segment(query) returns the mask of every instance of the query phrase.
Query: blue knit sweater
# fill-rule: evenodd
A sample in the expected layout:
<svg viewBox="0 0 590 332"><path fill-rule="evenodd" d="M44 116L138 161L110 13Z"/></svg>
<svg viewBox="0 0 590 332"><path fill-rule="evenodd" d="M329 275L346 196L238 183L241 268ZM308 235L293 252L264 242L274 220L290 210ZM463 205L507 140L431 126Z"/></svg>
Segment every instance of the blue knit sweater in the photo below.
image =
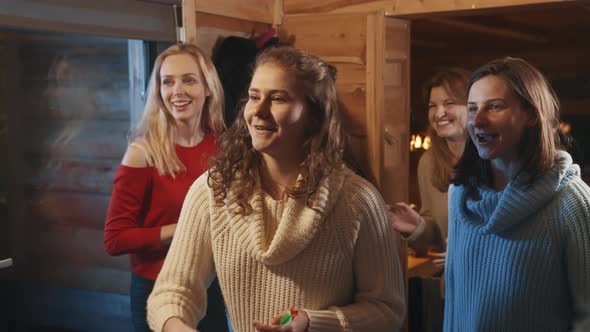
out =
<svg viewBox="0 0 590 332"><path fill-rule="evenodd" d="M482 186L451 186L449 193L449 235L446 268L446 297L444 331L590 331L590 188L581 180L579 167L573 163L569 154L559 151L556 166L528 186L513 179L501 193Z"/></svg>

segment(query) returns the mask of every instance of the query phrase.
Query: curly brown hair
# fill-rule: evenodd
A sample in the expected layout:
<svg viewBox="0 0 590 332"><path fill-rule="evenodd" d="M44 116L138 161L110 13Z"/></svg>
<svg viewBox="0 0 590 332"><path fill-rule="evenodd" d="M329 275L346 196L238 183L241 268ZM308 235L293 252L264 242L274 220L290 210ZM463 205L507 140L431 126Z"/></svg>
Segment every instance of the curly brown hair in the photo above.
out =
<svg viewBox="0 0 590 332"><path fill-rule="evenodd" d="M306 105L310 113L309 134L303 146L306 157L300 168L300 178L295 187L285 189L285 194L289 197L295 199L306 197L309 207L311 196L316 190L322 180L336 167L342 164L342 158L344 141L342 135L340 116L339 100L336 90L336 68L315 56L291 47L274 47L266 50L257 57L254 70L265 64L277 65L291 72L304 92ZM218 138L217 143L221 152L214 162L214 166L209 173L208 184L213 191L216 205L223 206L231 186L236 196L237 207L234 213L248 215L253 211L248 201L254 191L256 175L261 164L261 156L253 147L251 139L244 116L244 106L239 115L231 127Z"/></svg>

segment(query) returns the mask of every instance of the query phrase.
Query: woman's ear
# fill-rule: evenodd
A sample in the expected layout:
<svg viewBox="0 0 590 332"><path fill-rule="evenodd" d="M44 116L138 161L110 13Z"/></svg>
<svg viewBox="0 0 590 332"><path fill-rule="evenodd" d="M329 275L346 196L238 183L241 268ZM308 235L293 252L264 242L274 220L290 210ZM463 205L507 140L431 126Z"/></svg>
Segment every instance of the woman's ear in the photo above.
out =
<svg viewBox="0 0 590 332"><path fill-rule="evenodd" d="M526 112L527 121L526 122L527 127L532 127L538 123L538 113L533 109L529 110L531 111Z"/></svg>

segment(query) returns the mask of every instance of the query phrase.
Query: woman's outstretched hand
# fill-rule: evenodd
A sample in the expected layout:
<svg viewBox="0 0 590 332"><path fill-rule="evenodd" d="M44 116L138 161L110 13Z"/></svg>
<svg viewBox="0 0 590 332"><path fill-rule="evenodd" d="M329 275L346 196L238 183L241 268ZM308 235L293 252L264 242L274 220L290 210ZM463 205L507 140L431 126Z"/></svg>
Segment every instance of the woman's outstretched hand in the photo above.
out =
<svg viewBox="0 0 590 332"><path fill-rule="evenodd" d="M434 265L439 269L443 269L445 266L446 256L446 252L438 252L430 251L429 250L428 255Z"/></svg>
<svg viewBox="0 0 590 332"><path fill-rule="evenodd" d="M395 229L406 237L412 235L416 230L421 221L422 217L415 210L405 203L401 202L398 202L391 205L387 205L390 212L392 223Z"/></svg>
<svg viewBox="0 0 590 332"><path fill-rule="evenodd" d="M259 322L253 322L253 326L255 327L258 332L303 332L307 331L309 324L309 318L306 312L302 310L298 310L298 314L289 324L285 325L280 325L280 320L283 314L279 314L272 319L271 324L266 324Z"/></svg>

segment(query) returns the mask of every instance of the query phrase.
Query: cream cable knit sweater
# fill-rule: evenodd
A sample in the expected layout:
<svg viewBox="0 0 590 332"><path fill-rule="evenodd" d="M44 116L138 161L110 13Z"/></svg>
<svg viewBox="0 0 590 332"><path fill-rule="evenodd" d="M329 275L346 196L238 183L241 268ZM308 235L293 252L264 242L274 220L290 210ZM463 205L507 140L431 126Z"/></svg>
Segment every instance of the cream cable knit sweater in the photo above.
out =
<svg viewBox="0 0 590 332"><path fill-rule="evenodd" d="M237 332L254 331L252 321L270 322L272 318L292 306L306 310L310 319L309 331L395 331L401 327L405 312L402 274L393 230L382 198L372 185L343 167L334 171L321 185L312 198L312 210L303 199L281 202L265 199L257 178L255 192L250 201L254 211L248 217L232 214L236 196L230 191L224 207L215 207L211 190L207 185L207 174L203 175L194 183L185 200L175 237L154 289L148 301L148 320L152 329L160 332L166 320L174 316L180 317L191 327L205 315L206 288L216 272L224 295L233 327Z"/></svg>

